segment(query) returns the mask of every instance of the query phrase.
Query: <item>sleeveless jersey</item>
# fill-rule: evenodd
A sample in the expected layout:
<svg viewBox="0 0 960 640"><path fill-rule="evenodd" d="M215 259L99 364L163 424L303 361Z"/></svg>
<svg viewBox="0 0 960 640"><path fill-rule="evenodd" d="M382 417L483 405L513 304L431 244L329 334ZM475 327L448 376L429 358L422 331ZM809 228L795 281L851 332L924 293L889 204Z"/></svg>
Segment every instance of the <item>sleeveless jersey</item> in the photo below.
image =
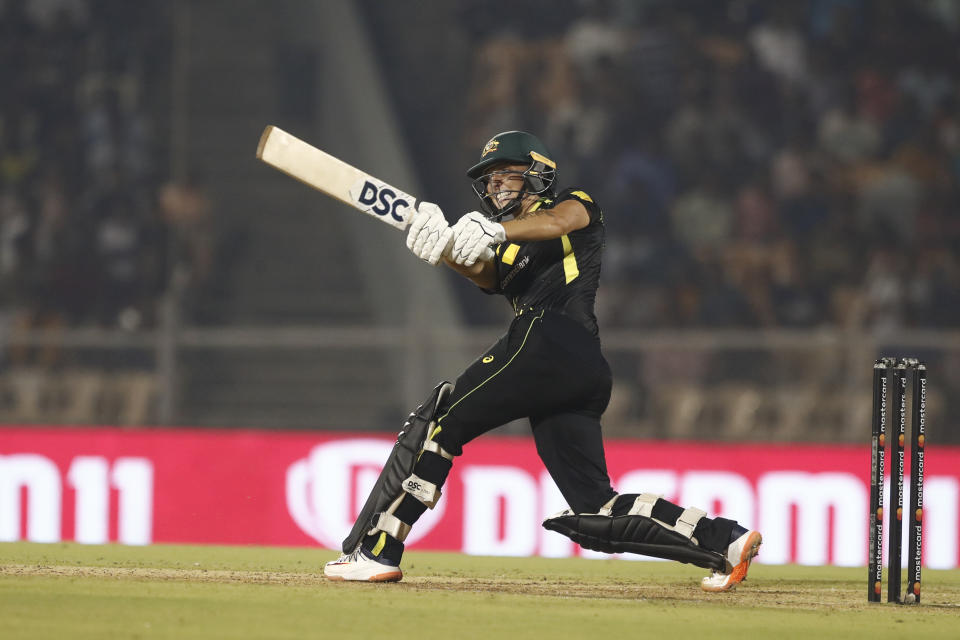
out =
<svg viewBox="0 0 960 640"><path fill-rule="evenodd" d="M587 209L590 221L587 226L555 239L533 242L504 242L495 247L495 257L497 288L487 292L504 294L518 315L533 309L546 309L558 311L577 321L597 337L598 331L594 308L601 267L601 257L605 234L602 211L587 193L577 188L567 188L555 196L544 196L533 205L537 208L551 208L566 200L575 199Z"/></svg>

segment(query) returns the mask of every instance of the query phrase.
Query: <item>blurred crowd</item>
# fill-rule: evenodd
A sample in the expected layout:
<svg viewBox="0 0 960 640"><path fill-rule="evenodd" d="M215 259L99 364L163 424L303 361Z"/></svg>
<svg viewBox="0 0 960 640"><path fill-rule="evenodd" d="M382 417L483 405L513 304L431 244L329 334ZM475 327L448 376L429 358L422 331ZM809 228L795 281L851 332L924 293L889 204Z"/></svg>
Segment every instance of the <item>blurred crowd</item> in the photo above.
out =
<svg viewBox="0 0 960 640"><path fill-rule="evenodd" d="M539 133L558 157L561 184L575 183L595 194L607 215L608 247L599 302L607 324L644 327L943 327L960 325L960 3L934 0L640 0L538 1L511 4L509 21L482 2L464 2L459 17L474 52L463 132L464 149L479 149L492 132L519 127Z"/></svg>
<svg viewBox="0 0 960 640"><path fill-rule="evenodd" d="M480 0L461 0L456 10L472 59L462 119L462 152L472 157L492 132L519 127L538 133L559 157L561 183L575 182L595 195L607 213L608 245L600 303L606 324L642 327L948 327L960 322L960 2L941 0L527 0L510 6L508 20ZM170 176L170 8L162 1L6 0L0 2L0 306L4 319L29 327L91 324L132 328L152 324L157 300L181 264L195 287L210 279L215 259L210 201L198 176Z"/></svg>
<svg viewBox="0 0 960 640"><path fill-rule="evenodd" d="M170 24L163 1L129 3L122 0L8 0L0 3L0 193L0 310L6 323L18 329L49 328L70 325L136 328L154 323L157 298L168 284L172 257L191 264L196 277L203 278L211 257L202 232L210 209L200 186L186 177L170 184L166 128L169 110Z"/></svg>
<svg viewBox="0 0 960 640"><path fill-rule="evenodd" d="M888 337L905 327L960 327L960 2L953 0L525 0L495 7L485 0L425 0L396 6L374 0L354 0L379 50L385 84L424 182L442 203L471 198L462 174L492 133L515 128L535 132L556 153L562 186L578 185L596 198L605 211L608 233L599 311L604 325L629 328L863 328ZM158 325L160 310L178 308L185 323L217 324L230 311L217 294L231 295L244 274L228 275L226 238L218 236L212 192L183 148L175 149L174 94L204 78L173 59L179 11L194 4L155 0L0 0L0 343L0 377L26 367L49 369L64 362L57 348L26 349L11 333L71 326L134 329ZM861 360L832 350L818 358L721 348L715 352L623 352L610 357L624 391L609 412L626 431L640 422L690 436L727 420L730 432L746 434L759 425L786 425L783 438L793 438L806 425L859 425L838 382ZM929 358L939 372L930 408L953 416L960 400L960 355L948 347ZM84 374L73 385L76 411L63 409L64 422L88 418L99 379ZM30 389L17 392L20 419L55 394L18 372L6 381ZM196 4L193 38L204 32L202 20L220 20L213 3ZM478 325L484 312L471 289L465 315ZM234 20L252 20L260 6L243 4ZM231 29L205 29L229 42ZM853 411L869 410L869 398L860 398ZM396 29L397 14L416 18ZM0 414L7 394L0 379Z"/></svg>

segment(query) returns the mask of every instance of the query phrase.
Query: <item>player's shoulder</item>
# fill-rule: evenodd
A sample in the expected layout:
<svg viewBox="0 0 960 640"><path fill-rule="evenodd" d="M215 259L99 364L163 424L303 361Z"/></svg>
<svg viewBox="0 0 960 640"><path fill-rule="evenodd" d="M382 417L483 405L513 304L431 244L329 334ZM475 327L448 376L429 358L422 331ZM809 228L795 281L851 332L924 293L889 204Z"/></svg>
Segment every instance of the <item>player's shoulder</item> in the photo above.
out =
<svg viewBox="0 0 960 640"><path fill-rule="evenodd" d="M560 191L555 197L553 206L567 200L576 200L584 206L588 213L592 223L603 223L603 215L602 211L597 203L589 192L582 188L577 186L573 186Z"/></svg>
<svg viewBox="0 0 960 640"><path fill-rule="evenodd" d="M592 195L587 191L581 187L577 186L573 186L562 190L556 195L555 200L556 203L571 199L575 199L587 205L595 207L598 206Z"/></svg>

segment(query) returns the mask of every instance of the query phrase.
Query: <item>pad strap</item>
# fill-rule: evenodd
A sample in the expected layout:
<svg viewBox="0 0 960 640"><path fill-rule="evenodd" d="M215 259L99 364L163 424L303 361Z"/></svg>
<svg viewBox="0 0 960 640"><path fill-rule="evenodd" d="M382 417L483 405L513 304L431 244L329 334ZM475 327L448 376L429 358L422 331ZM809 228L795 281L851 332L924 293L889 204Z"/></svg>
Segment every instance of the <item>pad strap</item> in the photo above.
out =
<svg viewBox="0 0 960 640"><path fill-rule="evenodd" d="M692 507L685 509L672 529L695 542L697 541L693 539L693 534L697 524L701 519L707 515L706 511Z"/></svg>
<svg viewBox="0 0 960 640"><path fill-rule="evenodd" d="M654 505L660 497L660 496L648 493L641 493L635 500L633 505L627 515L640 515L648 518L652 518L652 510Z"/></svg>
<svg viewBox="0 0 960 640"><path fill-rule="evenodd" d="M403 542L411 530L412 526L400 520L393 515L403 498L403 492L401 495L394 499L385 511L380 513L375 516L375 521L372 528L368 531L368 535L372 535L379 531L385 532L389 535L401 542Z"/></svg>
<svg viewBox="0 0 960 640"><path fill-rule="evenodd" d="M613 507L616 501L619 496L617 495L612 498L600 508L597 515L610 516L612 513Z"/></svg>
<svg viewBox="0 0 960 640"><path fill-rule="evenodd" d="M379 514L375 527L371 532L381 531L385 532L400 542L403 542L411 530L412 526L403 522L390 513L384 512Z"/></svg>
<svg viewBox="0 0 960 640"><path fill-rule="evenodd" d="M449 461L453 461L454 455L448 452L444 449L436 442L428 439L423 443L423 450L439 455Z"/></svg>
<svg viewBox="0 0 960 640"><path fill-rule="evenodd" d="M684 510L674 525L658 521L662 525L683 535L695 543L697 542L692 536L698 522L708 514L704 511L693 506ZM652 508L660 496L653 494L645 493L639 495L635 500L628 514L652 518ZM601 512L602 516L610 514Z"/></svg>
<svg viewBox="0 0 960 640"><path fill-rule="evenodd" d="M432 510L441 496L441 492L435 484L421 478L415 474L411 474L404 482L402 486L403 490L411 495Z"/></svg>

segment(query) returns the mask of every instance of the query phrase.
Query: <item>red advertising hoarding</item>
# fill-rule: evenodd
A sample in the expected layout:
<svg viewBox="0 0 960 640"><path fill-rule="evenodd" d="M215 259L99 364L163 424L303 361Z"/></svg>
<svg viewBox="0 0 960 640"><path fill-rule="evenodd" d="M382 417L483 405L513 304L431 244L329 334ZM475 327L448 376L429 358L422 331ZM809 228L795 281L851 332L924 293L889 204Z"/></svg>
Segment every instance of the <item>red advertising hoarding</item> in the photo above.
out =
<svg viewBox="0 0 960 640"><path fill-rule="evenodd" d="M251 431L148 430L1 427L0 432L0 541L160 543L246 544L338 547L392 447L392 437L351 433L287 433ZM765 536L760 562L854 566L866 564L869 452L867 446L742 444L636 441L608 441L606 447L610 476L619 492L654 492L680 504L700 507L761 530ZM544 470L530 438L487 437L471 443L456 462L438 506L423 517L406 542L411 549L453 550L482 555L594 556L561 536L540 528L542 519L567 507ZM960 448L930 447L926 469L924 563L933 568L958 567L960 519Z"/></svg>

